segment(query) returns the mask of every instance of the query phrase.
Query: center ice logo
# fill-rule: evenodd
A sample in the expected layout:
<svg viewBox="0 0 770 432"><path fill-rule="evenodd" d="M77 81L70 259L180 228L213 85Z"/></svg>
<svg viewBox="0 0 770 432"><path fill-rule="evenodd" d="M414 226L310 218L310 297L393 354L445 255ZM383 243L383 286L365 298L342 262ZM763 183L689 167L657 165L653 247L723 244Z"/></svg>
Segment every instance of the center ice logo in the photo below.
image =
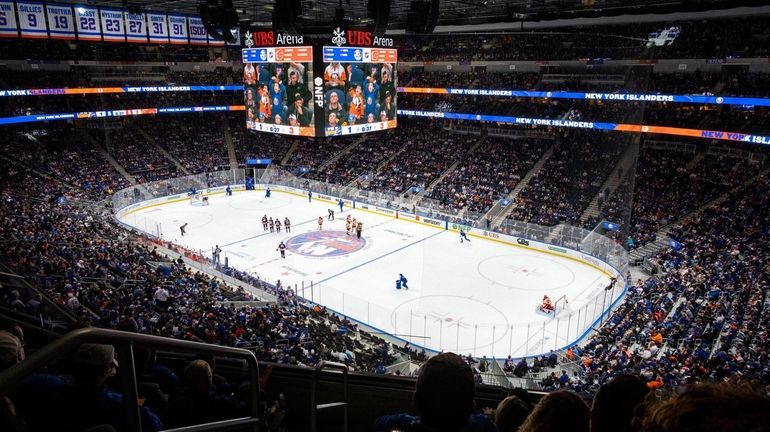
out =
<svg viewBox="0 0 770 432"><path fill-rule="evenodd" d="M362 238L358 240L355 236L349 235L342 231L314 231L295 236L289 239L286 243L287 248L291 251L298 254L313 257L335 257L349 254L357 251L363 248L366 244L366 240Z"/></svg>

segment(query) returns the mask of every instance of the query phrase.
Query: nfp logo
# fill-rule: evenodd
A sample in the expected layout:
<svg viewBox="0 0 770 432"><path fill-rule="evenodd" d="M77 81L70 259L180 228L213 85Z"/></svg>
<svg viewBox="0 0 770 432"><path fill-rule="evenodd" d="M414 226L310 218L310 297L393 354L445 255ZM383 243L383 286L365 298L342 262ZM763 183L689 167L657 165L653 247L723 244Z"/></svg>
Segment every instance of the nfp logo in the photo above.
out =
<svg viewBox="0 0 770 432"><path fill-rule="evenodd" d="M343 256L357 251L363 248L366 244L366 240L362 238L358 239L353 235L348 235L344 232L340 231L313 231L290 238L286 243L287 248L293 252L305 256L322 258Z"/></svg>

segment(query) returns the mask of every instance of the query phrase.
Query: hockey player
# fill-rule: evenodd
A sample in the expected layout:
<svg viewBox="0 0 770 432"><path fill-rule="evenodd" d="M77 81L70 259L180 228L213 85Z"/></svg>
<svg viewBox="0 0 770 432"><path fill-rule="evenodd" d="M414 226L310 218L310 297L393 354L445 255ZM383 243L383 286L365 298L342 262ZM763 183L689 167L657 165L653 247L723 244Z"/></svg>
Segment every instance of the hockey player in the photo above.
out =
<svg viewBox="0 0 770 432"><path fill-rule="evenodd" d="M267 186L265 196L266 198L270 198L271 194L271 190L269 186L268 188Z"/></svg>
<svg viewBox="0 0 770 432"><path fill-rule="evenodd" d="M269 230L272 234L274 231L274 221L272 217L270 217L268 222L269 224Z"/></svg>
<svg viewBox="0 0 770 432"><path fill-rule="evenodd" d="M279 251L282 259L285 259L285 255L286 245L281 241L276 250Z"/></svg>
<svg viewBox="0 0 770 432"><path fill-rule="evenodd" d="M403 274L399 274L399 277L396 282L396 288L399 289L402 287L405 289L409 289L407 285L407 280L404 276Z"/></svg>
<svg viewBox="0 0 770 432"><path fill-rule="evenodd" d="M351 224L350 217L347 218L345 226L346 228L346 235L350 235L351 229Z"/></svg>
<svg viewBox="0 0 770 432"><path fill-rule="evenodd" d="M281 231L281 223L279 219L277 217L275 220L275 228L277 233L280 233Z"/></svg>
<svg viewBox="0 0 770 432"><path fill-rule="evenodd" d="M350 223L352 218L351 214L348 214L346 217L346 222L349 223Z"/></svg>
<svg viewBox="0 0 770 432"><path fill-rule="evenodd" d="M466 232L462 229L461 228L459 232L460 234L460 239L462 244L465 240L466 241L470 242L470 240L467 236Z"/></svg>
<svg viewBox="0 0 770 432"><path fill-rule="evenodd" d="M363 225L362 222L359 222L356 227L356 232L358 240L359 239L361 238L361 234L363 229Z"/></svg>
<svg viewBox="0 0 770 432"><path fill-rule="evenodd" d="M286 232L289 233L290 233L291 225L290 221L287 216L284 221L284 227Z"/></svg>
<svg viewBox="0 0 770 432"><path fill-rule="evenodd" d="M183 237L186 233L186 228L188 224L189 223L184 223L184 224L180 226L181 237L182 235Z"/></svg>
<svg viewBox="0 0 770 432"><path fill-rule="evenodd" d="M312 191L308 190L308 198L309 202L312 202Z"/></svg>
<svg viewBox="0 0 770 432"><path fill-rule="evenodd" d="M344 201L341 199L339 199L338 204L340 209L340 213L344 212L343 211L344 205Z"/></svg>
<svg viewBox="0 0 770 432"><path fill-rule="evenodd" d="M228 184L226 188L226 196L231 196L233 195L232 190L230 184Z"/></svg>
<svg viewBox="0 0 770 432"><path fill-rule="evenodd" d="M266 215L264 215L262 219L263 230L266 231L268 230L268 219Z"/></svg>
<svg viewBox="0 0 770 432"><path fill-rule="evenodd" d="M322 230L323 221L323 217L319 216L318 219L318 230Z"/></svg>

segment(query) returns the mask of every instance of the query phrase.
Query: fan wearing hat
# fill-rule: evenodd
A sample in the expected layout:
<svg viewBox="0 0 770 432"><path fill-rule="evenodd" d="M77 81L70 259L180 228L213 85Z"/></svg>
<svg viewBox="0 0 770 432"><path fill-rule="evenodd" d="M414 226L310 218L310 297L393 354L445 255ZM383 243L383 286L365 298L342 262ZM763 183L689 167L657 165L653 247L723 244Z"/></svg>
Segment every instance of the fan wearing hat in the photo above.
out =
<svg viewBox="0 0 770 432"><path fill-rule="evenodd" d="M295 93L294 96L294 104L288 108L287 113L289 117L290 125L291 123L291 116L294 116L296 120L300 126L309 126L312 120L312 111L308 108L304 106L304 99L301 93Z"/></svg>

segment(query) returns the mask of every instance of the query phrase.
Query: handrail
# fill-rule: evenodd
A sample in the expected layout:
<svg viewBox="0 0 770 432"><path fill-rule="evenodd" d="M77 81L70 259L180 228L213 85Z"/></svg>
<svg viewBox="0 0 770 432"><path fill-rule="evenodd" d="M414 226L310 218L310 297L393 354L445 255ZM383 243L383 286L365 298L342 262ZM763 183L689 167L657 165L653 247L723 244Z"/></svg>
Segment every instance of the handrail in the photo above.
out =
<svg viewBox="0 0 770 432"><path fill-rule="evenodd" d="M311 392L311 432L318 432L317 417L317 412L324 409L339 408L343 408L343 425L342 432L348 432L348 367L344 364L335 362L323 361L316 366L313 377ZM320 373L325 369L333 369L341 371L343 374L342 386L343 384L343 400L339 402L335 402L323 404L317 404L317 387L320 377Z"/></svg>
<svg viewBox="0 0 770 432"><path fill-rule="evenodd" d="M237 419L179 429L186 431L194 431L221 430L224 425L230 426L252 424L254 432L259 432L259 366L255 355L250 351L243 349L128 332L94 328L86 328L73 331L50 343L22 361L0 374L0 395L5 395L29 376L68 353L75 350L83 343L97 343L114 345L121 366L118 371L121 379L128 430L142 430L136 393L136 371L134 365L133 346L138 345L167 350L173 350L238 358L246 361L249 373L251 404L249 408L250 415L249 419Z"/></svg>

